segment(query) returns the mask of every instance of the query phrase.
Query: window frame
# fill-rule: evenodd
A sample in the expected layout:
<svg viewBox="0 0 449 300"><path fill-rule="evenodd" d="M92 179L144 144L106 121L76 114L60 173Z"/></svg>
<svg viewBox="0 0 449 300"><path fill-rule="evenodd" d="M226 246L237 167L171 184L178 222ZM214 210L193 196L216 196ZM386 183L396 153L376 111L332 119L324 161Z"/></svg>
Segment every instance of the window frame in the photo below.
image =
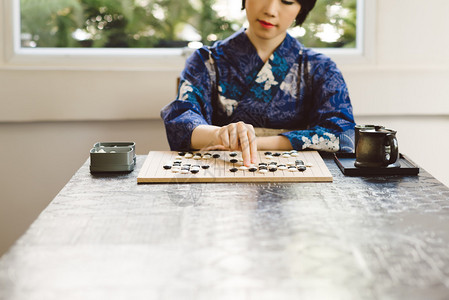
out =
<svg viewBox="0 0 449 300"><path fill-rule="evenodd" d="M12 69L22 68L41 69L89 70L178 70L183 67L186 57L191 53L191 49L175 48L141 48L137 49L119 48L38 48L22 48L20 44L20 0L3 0L4 5L1 16L4 21L3 40L3 62L0 67ZM374 59L375 40L376 0L357 0L357 26L356 47L348 49L332 48L314 48L315 50L331 57L337 64L353 66L363 64L372 64Z"/></svg>

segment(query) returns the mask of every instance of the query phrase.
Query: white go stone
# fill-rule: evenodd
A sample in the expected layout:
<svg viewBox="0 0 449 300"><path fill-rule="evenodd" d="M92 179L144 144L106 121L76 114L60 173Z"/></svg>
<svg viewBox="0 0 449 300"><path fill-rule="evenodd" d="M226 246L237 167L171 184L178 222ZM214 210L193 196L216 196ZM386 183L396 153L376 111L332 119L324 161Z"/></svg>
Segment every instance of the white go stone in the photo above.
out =
<svg viewBox="0 0 449 300"><path fill-rule="evenodd" d="M194 155L190 153L186 153L185 156L185 158L192 158L193 156Z"/></svg>
<svg viewBox="0 0 449 300"><path fill-rule="evenodd" d="M291 167L287 169L291 172L295 172L298 170L295 168Z"/></svg>
<svg viewBox="0 0 449 300"><path fill-rule="evenodd" d="M244 166L240 166L240 168L239 169L244 171L249 169L247 168L249 167Z"/></svg>
<svg viewBox="0 0 449 300"><path fill-rule="evenodd" d="M262 173L268 173L268 170L266 169L260 169L259 172Z"/></svg>
<svg viewBox="0 0 449 300"><path fill-rule="evenodd" d="M292 156L290 154L286 154L286 153L281 156L285 158L289 158Z"/></svg>
<svg viewBox="0 0 449 300"><path fill-rule="evenodd" d="M290 153L290 156L295 157L299 156L298 155L298 153L297 152L294 152Z"/></svg>
<svg viewBox="0 0 449 300"><path fill-rule="evenodd" d="M187 169L181 169L181 171L179 171L183 174L185 174L189 173L189 170Z"/></svg>
<svg viewBox="0 0 449 300"><path fill-rule="evenodd" d="M176 173L180 172L181 169L178 167L172 167L171 171L174 173Z"/></svg>
<svg viewBox="0 0 449 300"><path fill-rule="evenodd" d="M287 166L283 165L277 167L279 168L277 169L282 170L287 170Z"/></svg>
<svg viewBox="0 0 449 300"><path fill-rule="evenodd" d="M269 159L273 159L273 156L271 155L266 155L265 158Z"/></svg>
<svg viewBox="0 0 449 300"><path fill-rule="evenodd" d="M313 164L311 163L306 163L305 166L308 167L313 167Z"/></svg>

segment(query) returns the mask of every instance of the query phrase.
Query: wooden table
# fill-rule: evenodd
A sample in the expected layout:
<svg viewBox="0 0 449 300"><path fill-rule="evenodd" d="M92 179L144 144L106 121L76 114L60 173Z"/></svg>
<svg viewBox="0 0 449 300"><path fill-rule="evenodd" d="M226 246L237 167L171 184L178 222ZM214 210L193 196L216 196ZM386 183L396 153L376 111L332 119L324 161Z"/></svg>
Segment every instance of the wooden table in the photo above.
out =
<svg viewBox="0 0 449 300"><path fill-rule="evenodd" d="M247 183L159 184L137 185L135 179L146 156L138 156L136 171L129 174L94 176L89 173L89 161L85 163L28 230L0 260L0 299L286 299L449 299L449 189L421 169L420 176L400 177L344 177L331 158L324 158L334 178L333 183Z"/></svg>

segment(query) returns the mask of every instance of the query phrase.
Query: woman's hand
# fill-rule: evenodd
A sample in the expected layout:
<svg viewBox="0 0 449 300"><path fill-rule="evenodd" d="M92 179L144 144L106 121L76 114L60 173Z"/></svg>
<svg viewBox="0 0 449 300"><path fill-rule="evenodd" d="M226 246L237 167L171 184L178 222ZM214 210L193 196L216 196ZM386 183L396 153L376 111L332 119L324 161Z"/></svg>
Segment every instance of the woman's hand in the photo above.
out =
<svg viewBox="0 0 449 300"><path fill-rule="evenodd" d="M193 131L191 139L191 146L193 149L210 150L222 150L241 151L244 165L247 166L257 161L257 144L255 132L253 126L249 124L245 124L244 122L237 122L221 127L206 125L200 125Z"/></svg>
<svg viewBox="0 0 449 300"><path fill-rule="evenodd" d="M191 140L191 149L212 150L222 150L241 151L243 160L245 166L248 166L257 162L257 150L291 150L292 148L290 141L286 137L278 135L276 136L256 137L254 129L252 125L241 122L237 122L221 127L210 125L200 125L193 130Z"/></svg>
<svg viewBox="0 0 449 300"><path fill-rule="evenodd" d="M233 151L237 150L242 152L242 156L243 162L245 166L256 163L257 159L257 144L255 132L253 126L240 121L241 122L234 123L224 126L219 129L217 134L218 136L218 144L222 146L226 149Z"/></svg>

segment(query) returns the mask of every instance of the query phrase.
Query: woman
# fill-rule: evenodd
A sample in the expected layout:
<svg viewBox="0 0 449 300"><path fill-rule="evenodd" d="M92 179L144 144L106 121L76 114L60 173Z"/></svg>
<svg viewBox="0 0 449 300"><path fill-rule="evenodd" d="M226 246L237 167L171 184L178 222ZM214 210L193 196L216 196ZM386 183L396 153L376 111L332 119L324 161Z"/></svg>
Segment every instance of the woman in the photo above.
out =
<svg viewBox="0 0 449 300"><path fill-rule="evenodd" d="M352 152L353 146L354 122L351 105L346 85L340 72L330 59L305 47L287 33L288 29L296 19L296 25L301 25L317 0L242 0L250 26L209 48L205 47L198 50L187 60L185 68L181 75L181 80L177 99L162 109L161 115L165 123L168 140L172 150L206 149L241 150L245 166L256 162L257 150L295 150L312 149L333 152L337 151ZM282 129L269 136L256 135L254 127Z"/></svg>

